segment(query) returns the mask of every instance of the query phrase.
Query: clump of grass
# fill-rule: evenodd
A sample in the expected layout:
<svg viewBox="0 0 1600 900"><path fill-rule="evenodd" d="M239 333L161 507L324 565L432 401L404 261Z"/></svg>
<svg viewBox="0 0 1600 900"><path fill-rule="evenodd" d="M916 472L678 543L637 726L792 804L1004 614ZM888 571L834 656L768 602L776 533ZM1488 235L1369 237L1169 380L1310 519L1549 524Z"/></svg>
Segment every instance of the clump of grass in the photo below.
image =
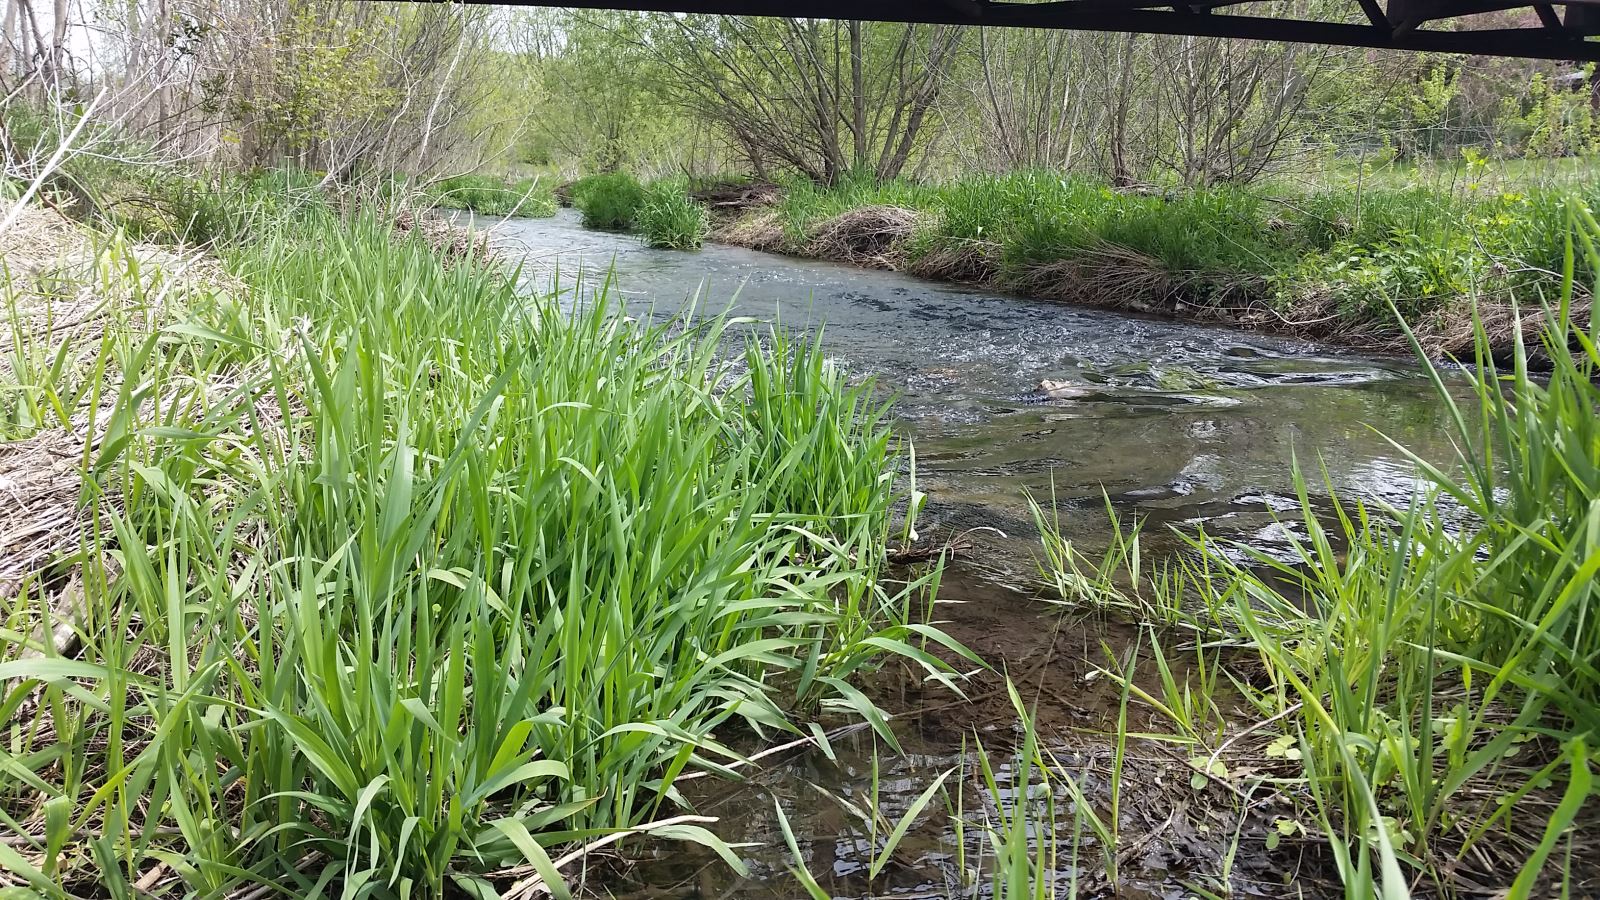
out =
<svg viewBox="0 0 1600 900"><path fill-rule="evenodd" d="M1202 636L1195 644L1226 671L1264 717L1249 734L1273 736L1263 764L1296 762L1300 820L1323 831L1350 897L1403 896L1418 881L1448 893L1461 878L1522 898L1575 888L1555 856L1588 853L1573 839L1591 820L1593 730L1600 717L1600 676L1591 664L1600 642L1594 615L1600 596L1600 392L1596 325L1580 321L1572 304L1571 255L1560 303L1539 308L1548 377L1531 375L1526 348L1517 340L1509 371L1498 370L1490 336L1478 328L1476 365L1465 376L1474 396L1462 406L1443 372L1415 348L1454 424L1457 458L1440 467L1412 457L1430 487L1406 509L1375 509L1334 497L1332 518L1316 514L1308 484L1297 475L1304 538L1291 537L1293 557L1287 562L1241 547L1220 548L1202 533L1189 538L1194 553L1143 593L1143 607ZM1578 255L1595 264L1600 227L1586 211L1576 210ZM1082 582L1076 566L1062 566L1061 580Z"/></svg>
<svg viewBox="0 0 1600 900"><path fill-rule="evenodd" d="M529 178L514 182L489 176L468 174L443 179L428 186L427 194L434 204L443 207L467 210L493 216L549 217L555 215L558 208L553 193L543 179Z"/></svg>
<svg viewBox="0 0 1600 900"><path fill-rule="evenodd" d="M808 341L751 347L738 367L726 360L725 323L643 326L623 317L603 289L570 315L553 300L519 295L509 275L467 264L445 267L421 241L400 241L369 217L347 224L325 210L228 252L238 282L175 288L113 240L92 269L109 298L94 338L66 350L13 317L4 392L7 441L56 427L82 434L79 475L90 528L79 553L33 571L0 601L0 717L13 725L1 754L0 819L17 839L0 845L8 875L47 896L166 889L214 895L267 886L302 895L333 889L379 897L486 895L542 883L563 894L550 849L634 829L722 846L698 825L668 818L684 770L721 771L738 757L716 738L731 730L788 731L821 707L865 716L892 740L881 714L845 679L890 652L944 679L949 669L919 648L939 634L911 617L932 577L891 592L880 579L900 458L868 390L847 385ZM8 283L6 309L17 310L32 283ZM59 612L73 640L49 641Z"/></svg>
<svg viewBox="0 0 1600 900"><path fill-rule="evenodd" d="M626 230L633 228L641 205L645 199L644 189L635 177L625 171L584 177L572 185L570 194L573 205L581 212L584 226L597 229Z"/></svg>
<svg viewBox="0 0 1600 900"><path fill-rule="evenodd" d="M664 249L691 250L701 248L710 226L708 212L704 206L688 196L685 184L675 180L662 180L653 183L644 190L633 219L633 225L650 246Z"/></svg>

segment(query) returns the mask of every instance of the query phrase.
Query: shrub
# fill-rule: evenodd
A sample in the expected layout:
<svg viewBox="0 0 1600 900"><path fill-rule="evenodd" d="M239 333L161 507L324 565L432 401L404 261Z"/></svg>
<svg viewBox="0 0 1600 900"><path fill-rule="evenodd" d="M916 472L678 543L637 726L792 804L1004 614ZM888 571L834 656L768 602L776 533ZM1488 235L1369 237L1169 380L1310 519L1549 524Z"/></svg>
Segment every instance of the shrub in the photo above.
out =
<svg viewBox="0 0 1600 900"><path fill-rule="evenodd" d="M585 177L575 182L571 190L573 205L581 211L584 227L615 230L625 230L633 227L638 210L644 199L644 189L631 174L618 172Z"/></svg>
<svg viewBox="0 0 1600 900"><path fill-rule="evenodd" d="M709 216L704 206L688 196L683 185L676 181L656 181L645 190L635 216L634 225L651 247L681 250L691 250L700 248L709 229Z"/></svg>

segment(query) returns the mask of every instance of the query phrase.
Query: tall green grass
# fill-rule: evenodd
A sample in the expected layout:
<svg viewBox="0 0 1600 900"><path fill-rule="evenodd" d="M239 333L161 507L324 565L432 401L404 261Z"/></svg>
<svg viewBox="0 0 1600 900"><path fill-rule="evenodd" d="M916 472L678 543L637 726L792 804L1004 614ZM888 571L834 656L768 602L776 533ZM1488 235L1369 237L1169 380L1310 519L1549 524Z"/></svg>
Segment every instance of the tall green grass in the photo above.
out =
<svg viewBox="0 0 1600 900"><path fill-rule="evenodd" d="M668 179L654 182L645 189L634 217L634 226L650 246L667 249L686 250L698 249L702 245L709 230L709 214L704 206L687 195L687 185L680 181Z"/></svg>
<svg viewBox="0 0 1600 900"><path fill-rule="evenodd" d="M555 215L558 207L551 188L544 179L528 178L515 182L484 175L458 175L428 185L427 195L436 205L451 208L463 209L494 216L549 217Z"/></svg>
<svg viewBox="0 0 1600 900"><path fill-rule="evenodd" d="M626 230L634 228L640 207L646 198L644 188L633 175L622 172L583 177L571 186L571 201L580 212L585 227L610 230Z"/></svg>
<svg viewBox="0 0 1600 900"><path fill-rule="evenodd" d="M1288 782L1304 825L1324 832L1349 897L1404 897L1418 883L1448 895L1462 888L1455 873L1517 899L1579 890L1558 862L1590 820L1596 726L1600 724L1600 643L1600 351L1596 323L1572 301L1576 260L1570 248L1559 302L1522 307L1545 321L1539 352L1550 371L1536 377L1520 341L1507 370L1497 369L1490 336L1478 328L1476 363L1463 374L1472 399L1460 403L1445 371L1417 353L1453 423L1456 459L1437 465L1412 457L1428 486L1407 509L1376 508L1328 493L1334 513L1318 515L1309 483L1296 474L1304 536L1292 538L1287 562L1243 547L1223 547L1203 533L1187 537L1192 552L1130 600L1107 604L1179 626L1175 639L1200 648L1202 674L1218 662L1262 719L1237 739L1271 737L1256 766L1294 765L1299 774ZM1594 270L1600 226L1585 210L1573 209L1576 254ZM1061 584L1084 584L1078 568L1064 565ZM1171 705L1147 699L1192 736ZM1211 696L1215 677L1190 687Z"/></svg>
<svg viewBox="0 0 1600 900"><path fill-rule="evenodd" d="M111 301L100 336L69 348L20 326L32 285L6 286L13 333L3 439L29 441L62 432L100 434L80 460L87 529L79 553L31 577L0 605L1 822L18 840L0 844L0 866L42 896L134 895L136 882L211 897L257 886L291 894L390 897L493 894L537 879L564 893L547 849L635 828L721 846L696 824L673 821L676 777L687 770L724 771L737 735L791 731L821 708L864 716L889 736L881 713L846 679L888 653L948 677L922 644L944 637L917 622L929 579L892 589L881 575L901 461L879 406L822 363L817 345L773 335L730 360L731 322L645 327L622 316L602 283L575 314L515 292L510 274L441 264L421 242L397 242L375 221L342 222L326 211L228 253L240 285L162 277L115 236L106 240L90 276ZM82 587L70 653L35 638L71 571Z"/></svg>

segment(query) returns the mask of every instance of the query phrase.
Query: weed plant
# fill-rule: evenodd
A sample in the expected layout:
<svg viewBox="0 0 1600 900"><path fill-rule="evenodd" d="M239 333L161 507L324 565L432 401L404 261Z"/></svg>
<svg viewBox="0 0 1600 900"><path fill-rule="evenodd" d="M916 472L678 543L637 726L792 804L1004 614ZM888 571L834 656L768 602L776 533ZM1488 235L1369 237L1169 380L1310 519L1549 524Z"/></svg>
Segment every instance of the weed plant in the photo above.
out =
<svg viewBox="0 0 1600 900"><path fill-rule="evenodd" d="M645 192L638 180L628 173L621 172L583 177L574 183L571 189L572 204L581 211L584 227L609 230L628 230L634 228L640 207L645 199Z"/></svg>
<svg viewBox="0 0 1600 900"><path fill-rule="evenodd" d="M238 281L196 282L155 271L120 236L105 237L92 268L51 276L108 298L95 332L73 341L25 326L38 280L7 283L8 340L0 441L69 440L82 533L76 552L29 576L0 600L0 823L0 863L11 880L47 897L168 890L213 897L256 888L344 897L493 896L517 883L566 895L548 849L633 829L723 846L697 824L656 824L676 806L675 777L688 770L724 771L735 735L789 731L820 708L864 716L889 737L883 717L846 678L890 654L946 678L946 668L920 648L939 633L917 623L925 580L892 591L881 576L901 461L880 406L822 362L818 345L772 333L731 362L729 322L643 326L619 314L604 284L575 312L515 292L512 274L441 262L419 241L398 242L374 219L343 222L325 209L227 252ZM72 640L47 639L60 623Z"/></svg>
<svg viewBox="0 0 1600 900"><path fill-rule="evenodd" d="M655 182L645 189L634 217L634 226L650 246L664 249L693 250L701 247L709 230L709 214L704 206L688 196L686 184L681 181L668 179Z"/></svg>

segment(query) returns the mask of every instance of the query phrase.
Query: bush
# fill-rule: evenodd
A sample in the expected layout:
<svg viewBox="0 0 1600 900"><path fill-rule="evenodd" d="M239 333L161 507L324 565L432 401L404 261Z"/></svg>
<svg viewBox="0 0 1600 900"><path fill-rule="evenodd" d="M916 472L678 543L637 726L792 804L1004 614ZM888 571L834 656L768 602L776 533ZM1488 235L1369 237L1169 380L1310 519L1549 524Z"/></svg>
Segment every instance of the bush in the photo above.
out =
<svg viewBox="0 0 1600 900"><path fill-rule="evenodd" d="M585 177L575 182L571 190L573 205L581 211L584 227L615 230L626 230L632 228L640 206L644 199L644 189L633 175L619 172Z"/></svg>
<svg viewBox="0 0 1600 900"><path fill-rule="evenodd" d="M636 212L634 225L651 247L691 251L701 246L709 229L709 216L704 206L688 196L684 185L678 181L666 180L653 183L644 191L642 200Z"/></svg>

